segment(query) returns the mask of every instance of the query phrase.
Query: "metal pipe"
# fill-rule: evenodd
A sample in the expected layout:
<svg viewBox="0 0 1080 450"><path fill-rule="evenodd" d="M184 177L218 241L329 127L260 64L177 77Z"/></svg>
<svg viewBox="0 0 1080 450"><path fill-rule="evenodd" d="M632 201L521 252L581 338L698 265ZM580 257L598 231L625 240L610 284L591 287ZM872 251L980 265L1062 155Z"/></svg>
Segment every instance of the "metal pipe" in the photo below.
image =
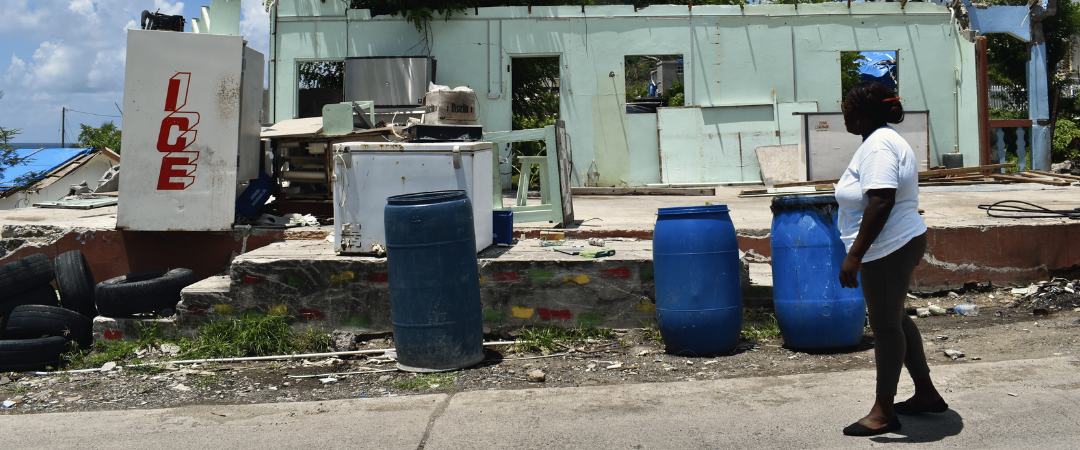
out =
<svg viewBox="0 0 1080 450"><path fill-rule="evenodd" d="M315 353L288 355L279 355L255 357L215 358L198 359L135 364L122 366L127 368L162 365L163 364L195 364L227 362L264 361L301 359L329 357L386 353L392 351L396 351L394 348L335 352ZM32 372L33 375L45 375L101 372L100 368L95 369L84 369L50 372ZM518 341L494 341L482 343L483 346L508 345L518 343Z"/></svg>
<svg viewBox="0 0 1080 450"><path fill-rule="evenodd" d="M282 179L296 181L313 181L326 182L326 174L322 172L315 172L313 171L309 172L288 170L281 172L280 176Z"/></svg>

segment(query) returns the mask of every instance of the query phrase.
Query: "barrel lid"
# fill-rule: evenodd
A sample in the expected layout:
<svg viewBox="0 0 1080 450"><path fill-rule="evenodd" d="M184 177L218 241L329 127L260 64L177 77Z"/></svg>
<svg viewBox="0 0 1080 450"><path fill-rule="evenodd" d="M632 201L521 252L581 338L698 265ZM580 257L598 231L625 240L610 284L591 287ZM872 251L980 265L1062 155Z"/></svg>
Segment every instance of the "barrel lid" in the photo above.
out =
<svg viewBox="0 0 1080 450"><path fill-rule="evenodd" d="M666 208L658 208L657 216L684 214L693 214L712 213L729 212L727 205L704 205L702 206L670 207Z"/></svg>
<svg viewBox="0 0 1080 450"><path fill-rule="evenodd" d="M444 191L437 191L413 193L393 196L387 198L387 203L394 205L405 205L428 204L463 199L467 198L467 193L463 190L446 190Z"/></svg>
<svg viewBox="0 0 1080 450"><path fill-rule="evenodd" d="M813 196L786 196L774 197L772 201L771 208L774 213L779 210L798 209L813 208L827 206L839 206L834 195L817 195Z"/></svg>

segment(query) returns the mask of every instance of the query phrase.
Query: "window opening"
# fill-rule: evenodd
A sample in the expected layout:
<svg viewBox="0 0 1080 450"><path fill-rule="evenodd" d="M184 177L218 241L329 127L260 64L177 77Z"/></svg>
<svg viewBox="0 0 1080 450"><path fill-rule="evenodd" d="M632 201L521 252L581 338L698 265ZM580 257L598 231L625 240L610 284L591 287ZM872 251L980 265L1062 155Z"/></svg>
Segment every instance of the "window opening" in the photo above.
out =
<svg viewBox="0 0 1080 450"><path fill-rule="evenodd" d="M658 106L684 106L683 81L683 59L681 54L673 55L641 55L625 56L624 61L624 72L627 113L655 113Z"/></svg>

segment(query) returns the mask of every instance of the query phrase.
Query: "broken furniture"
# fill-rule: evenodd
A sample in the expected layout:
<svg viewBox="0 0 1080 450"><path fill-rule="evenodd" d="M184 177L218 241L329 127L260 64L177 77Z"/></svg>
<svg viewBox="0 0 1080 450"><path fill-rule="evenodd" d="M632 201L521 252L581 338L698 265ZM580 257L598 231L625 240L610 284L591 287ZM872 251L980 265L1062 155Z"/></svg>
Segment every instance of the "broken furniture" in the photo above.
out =
<svg viewBox="0 0 1080 450"><path fill-rule="evenodd" d="M484 133L483 139L501 149L503 144L542 140L546 142L546 155L535 157L518 157L523 164L519 181L518 197L515 206L504 207L502 196L502 178L499 169L502 162L499 151L493 152L493 206L495 210L508 209L514 211L514 223L547 221L559 227L573 221L573 210L570 189L570 151L565 129L565 122L557 119L555 124L539 129ZM526 205L525 203L532 164L541 167L541 205ZM557 200L553 194L557 189L558 195Z"/></svg>

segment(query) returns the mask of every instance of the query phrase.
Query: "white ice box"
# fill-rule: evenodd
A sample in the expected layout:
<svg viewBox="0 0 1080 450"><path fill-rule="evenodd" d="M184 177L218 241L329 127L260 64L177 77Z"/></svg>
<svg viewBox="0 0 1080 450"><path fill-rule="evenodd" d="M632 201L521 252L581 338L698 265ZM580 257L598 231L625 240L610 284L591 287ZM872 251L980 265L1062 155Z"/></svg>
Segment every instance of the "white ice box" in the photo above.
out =
<svg viewBox="0 0 1080 450"><path fill-rule="evenodd" d="M466 190L472 204L477 253L493 243L492 187L492 144L484 142L412 143L390 143L352 142L333 144L334 247L338 253L381 253L385 250L384 209L390 196L412 193L446 190Z"/></svg>

